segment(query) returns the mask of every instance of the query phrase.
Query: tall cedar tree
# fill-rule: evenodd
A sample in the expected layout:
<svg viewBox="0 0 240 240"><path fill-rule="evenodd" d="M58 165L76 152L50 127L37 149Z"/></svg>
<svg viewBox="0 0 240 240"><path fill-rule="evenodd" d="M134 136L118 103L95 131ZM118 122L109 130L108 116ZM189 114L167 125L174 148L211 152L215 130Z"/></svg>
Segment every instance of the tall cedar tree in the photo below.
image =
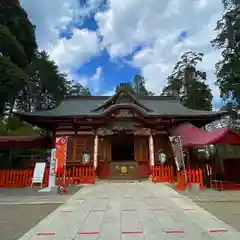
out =
<svg viewBox="0 0 240 240"><path fill-rule="evenodd" d="M197 53L189 51L183 54L180 59L175 66L171 74L168 78L168 84L163 90L162 95L177 95L181 103L187 107L191 109L204 110L212 110L212 95L209 86L205 83L206 79L206 72L201 71L197 69L197 64L202 61L203 53Z"/></svg>
<svg viewBox="0 0 240 240"><path fill-rule="evenodd" d="M141 95L150 96L154 94L152 92L147 90L145 85L146 83L145 79L143 79L145 78L139 75L135 75L133 79L133 88L136 94L139 95Z"/></svg>
<svg viewBox="0 0 240 240"><path fill-rule="evenodd" d="M27 14L24 10L20 5L18 0L2 0L0 3L0 71L0 118L3 117L6 105L10 105L11 110L14 104L15 99L19 92L25 85L27 81L27 76L24 71L24 70L33 57L37 47L35 36L35 27L31 23L28 18Z"/></svg>
<svg viewBox="0 0 240 240"><path fill-rule="evenodd" d="M218 21L215 29L217 32L217 36L212 42L212 44L216 49L221 50L222 58L216 65L216 71L217 79L216 84L220 87L221 96L225 99L231 99L239 105L240 103L240 40L240 0L222 0L224 8L224 12L222 18Z"/></svg>
<svg viewBox="0 0 240 240"><path fill-rule="evenodd" d="M146 83L145 78L138 74L134 76L133 80L133 84L130 82L123 82L118 85L117 85L116 89L116 93L119 89L122 89L128 91L133 94L139 96L150 96L155 95L152 92L147 90L145 85Z"/></svg>

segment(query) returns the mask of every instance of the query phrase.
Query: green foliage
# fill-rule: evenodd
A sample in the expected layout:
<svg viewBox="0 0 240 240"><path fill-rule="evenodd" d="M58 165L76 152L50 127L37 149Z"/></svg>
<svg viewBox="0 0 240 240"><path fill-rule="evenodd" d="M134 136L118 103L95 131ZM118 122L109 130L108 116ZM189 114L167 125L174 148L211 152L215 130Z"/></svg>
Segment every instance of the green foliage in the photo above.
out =
<svg viewBox="0 0 240 240"><path fill-rule="evenodd" d="M15 99L22 90L26 84L28 79L26 74L25 69L27 65L31 60L37 48L35 36L35 28L28 19L28 17L26 13L21 7L18 0L4 0L0 2L0 43L0 97L1 95L0 104L0 118L2 119L7 109L11 115L15 100Z"/></svg>
<svg viewBox="0 0 240 240"><path fill-rule="evenodd" d="M73 95L91 95L90 90L77 83L68 80L65 74L60 72L55 62L53 62L45 51L37 51L37 46L35 36L35 28L28 19L28 15L20 5L19 0L4 0L0 2L0 64L0 117L1 121L0 130L0 134L9 135L31 135L36 134L36 131L31 125L21 123L18 119L12 117L13 110L24 111L46 110L54 107L60 103L66 96ZM39 130L37 132L39 135Z"/></svg>
<svg viewBox="0 0 240 240"><path fill-rule="evenodd" d="M0 3L0 20L1 26L4 26L8 28L10 33L12 34L23 48L26 55L28 59L30 62L37 48L36 40L35 35L35 25L34 27L30 21L29 22L28 16L24 9L20 6L19 1L20 0L1 0Z"/></svg>
<svg viewBox="0 0 240 240"><path fill-rule="evenodd" d="M129 92L130 93L134 94L134 90L131 83L129 82L124 82L126 83L122 82L116 87L116 92L120 91L120 90Z"/></svg>
<svg viewBox="0 0 240 240"><path fill-rule="evenodd" d="M146 89L145 84L146 83L144 78L143 77L139 75L135 75L133 79L133 84L132 84L129 82L123 82L116 86L116 92L120 90L120 89L126 91L127 91L135 95L144 96L150 96L154 95L154 94Z"/></svg>
<svg viewBox="0 0 240 240"><path fill-rule="evenodd" d="M40 132L39 129L34 129L32 125L26 123L24 124L23 124L18 128L9 132L11 135L12 136L39 136Z"/></svg>
<svg viewBox="0 0 240 240"><path fill-rule="evenodd" d="M221 19L217 23L216 29L217 34L216 38L212 41L212 45L217 49L222 49L222 59L216 65L217 84L220 88L221 96L225 99L229 98L236 102L240 104L240 49L240 0L222 0L225 10L225 11Z"/></svg>
<svg viewBox="0 0 240 240"><path fill-rule="evenodd" d="M153 94L153 93L147 90L145 86L146 82L144 78L143 77L139 75L135 75L133 79L133 89L136 94L139 95L152 96Z"/></svg>
<svg viewBox="0 0 240 240"><path fill-rule="evenodd" d="M183 54L180 59L176 64L171 74L168 78L168 84L163 90L162 95L174 95L178 96L182 104L189 108L193 109L202 110L210 110L213 108L211 103L213 98L209 86L205 83L206 79L206 72L201 71L197 69L197 64L202 61L203 53L197 53L189 51Z"/></svg>
<svg viewBox="0 0 240 240"><path fill-rule="evenodd" d="M11 61L20 67L24 68L27 64L27 57L21 44L17 41L16 37L12 35L8 28L5 26L0 26L0 43L1 41L0 48L0 52L1 52L3 56L8 57L10 60Z"/></svg>
<svg viewBox="0 0 240 240"><path fill-rule="evenodd" d="M0 124L0 136L36 136L40 134L40 129L36 128L35 128L30 124L23 122L20 121L20 119L14 116L13 117L9 117L8 121L6 123L2 122Z"/></svg>
<svg viewBox="0 0 240 240"><path fill-rule="evenodd" d="M0 122L0 136L5 136L6 134L6 125L2 122Z"/></svg>
<svg viewBox="0 0 240 240"><path fill-rule="evenodd" d="M225 125L224 127L227 127L233 129L235 131L239 131L240 129L240 120L238 112L239 110L239 105L235 102L229 101L224 105L222 106L220 110L223 111L227 111L228 113L227 119L224 121Z"/></svg>
<svg viewBox="0 0 240 240"><path fill-rule="evenodd" d="M87 88L83 87L83 85L79 83L72 81L66 81L66 87L67 91L66 95L69 96L77 96L82 95L87 96L91 96L91 93L89 88Z"/></svg>
<svg viewBox="0 0 240 240"><path fill-rule="evenodd" d="M19 92L19 96L17 100L17 106L19 110L26 111L30 111L33 109L38 110L49 109L54 107L64 98L66 91L65 80L66 82L66 76L59 72L58 68L54 61L50 60L48 54L44 51L40 52L37 52L31 63L30 63L26 69L26 72L28 76L28 82L25 86L23 90Z"/></svg>
<svg viewBox="0 0 240 240"><path fill-rule="evenodd" d="M1 56L0 57L0 107L0 113L1 117L4 112L5 105L7 101L11 101L15 98L18 93L24 86L27 80L27 76L21 69L11 62L8 58Z"/></svg>

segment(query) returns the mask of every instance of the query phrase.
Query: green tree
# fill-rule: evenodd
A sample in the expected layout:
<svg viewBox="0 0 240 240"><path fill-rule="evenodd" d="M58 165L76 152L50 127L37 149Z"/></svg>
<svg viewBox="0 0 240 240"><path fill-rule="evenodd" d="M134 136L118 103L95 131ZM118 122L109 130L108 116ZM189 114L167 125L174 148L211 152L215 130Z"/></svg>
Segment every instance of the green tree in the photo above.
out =
<svg viewBox="0 0 240 240"><path fill-rule="evenodd" d="M222 106L220 110L229 112L228 113L228 115L223 118L220 122L221 124L222 122L222 127L225 127L230 128L236 131L239 131L240 129L240 117L238 113L239 111L239 107L237 103L232 101L228 101L227 103Z"/></svg>
<svg viewBox="0 0 240 240"><path fill-rule="evenodd" d="M138 95L141 95L150 96L154 94L152 92L147 90L145 86L146 82L144 78L145 77L143 77L139 75L135 75L133 79L133 88L134 92Z"/></svg>
<svg viewBox="0 0 240 240"><path fill-rule="evenodd" d="M3 56L0 56L0 108L0 118L3 116L5 109L7 103L11 103L15 101L16 96L26 83L27 79L27 76L23 70L16 65L12 63L9 59Z"/></svg>
<svg viewBox="0 0 240 240"><path fill-rule="evenodd" d="M69 96L77 96L82 95L87 96L91 96L91 92L89 88L87 88L83 87L83 85L74 81L66 81L66 87L67 91L66 95Z"/></svg>
<svg viewBox="0 0 240 240"><path fill-rule="evenodd" d="M126 91L130 93L134 94L135 92L131 83L129 82L122 82L118 85L117 86L115 91L117 92L121 90Z"/></svg>
<svg viewBox="0 0 240 240"><path fill-rule="evenodd" d="M221 50L222 58L216 65L217 84L220 88L221 96L225 99L229 98L236 102L240 104L240 48L240 0L222 0L223 5L225 10L222 18L218 21L215 29L217 33L217 37L212 41L212 44L216 49Z"/></svg>
<svg viewBox="0 0 240 240"><path fill-rule="evenodd" d="M50 59L48 55L44 50L35 54L35 56L31 62L26 69L26 72L28 76L28 82L23 89L19 94L17 101L17 108L22 111L45 110L50 109L56 106L64 97L67 91L66 84L66 75L60 72L55 62Z"/></svg>
<svg viewBox="0 0 240 240"><path fill-rule="evenodd" d="M197 53L189 51L183 54L180 59L175 66L171 74L168 78L168 84L163 90L162 95L177 95L182 104L189 108L193 109L204 110L212 110L212 95L209 86L205 83L206 79L206 72L201 71L197 69L197 64L202 61L203 55L202 53Z"/></svg>
<svg viewBox="0 0 240 240"><path fill-rule="evenodd" d="M35 26L29 21L28 16L24 9L20 6L19 0L1 0L0 5L0 22L1 28L7 27L12 35L12 36L16 38L16 39L22 47L23 48L29 62L30 62L34 55L37 48L37 45L35 35Z"/></svg>
<svg viewBox="0 0 240 240"><path fill-rule="evenodd" d="M28 60L23 47L17 40L15 36L13 36L8 27L4 26L0 26L0 43L1 41L0 47L0 51L2 55L6 57L12 62L22 68L26 67Z"/></svg>
<svg viewBox="0 0 240 240"><path fill-rule="evenodd" d="M14 102L17 95L19 91L23 89L27 81L27 77L24 70L33 57L37 47L35 36L35 28L28 19L28 17L25 11L20 5L18 0L4 0L0 2L0 72L0 94L1 98L0 103L0 118L2 118L6 112L12 111L8 108L13 109Z"/></svg>

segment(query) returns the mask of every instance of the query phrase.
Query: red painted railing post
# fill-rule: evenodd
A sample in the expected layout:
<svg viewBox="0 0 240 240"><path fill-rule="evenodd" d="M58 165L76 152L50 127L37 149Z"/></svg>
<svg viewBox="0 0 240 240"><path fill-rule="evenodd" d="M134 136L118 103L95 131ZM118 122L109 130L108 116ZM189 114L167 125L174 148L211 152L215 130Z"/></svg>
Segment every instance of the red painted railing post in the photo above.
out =
<svg viewBox="0 0 240 240"><path fill-rule="evenodd" d="M205 185L204 187L203 178L203 174L201 169L199 169L199 181L200 189L206 189Z"/></svg>

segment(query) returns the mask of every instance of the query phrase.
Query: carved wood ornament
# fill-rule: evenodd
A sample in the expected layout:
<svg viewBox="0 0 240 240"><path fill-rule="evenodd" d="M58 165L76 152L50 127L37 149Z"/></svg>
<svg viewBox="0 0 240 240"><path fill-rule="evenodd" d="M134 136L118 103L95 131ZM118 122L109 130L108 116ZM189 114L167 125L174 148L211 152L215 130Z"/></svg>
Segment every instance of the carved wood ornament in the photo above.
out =
<svg viewBox="0 0 240 240"><path fill-rule="evenodd" d="M137 115L128 109L121 109L116 113L112 114L113 117L118 118L130 118L135 116Z"/></svg>

